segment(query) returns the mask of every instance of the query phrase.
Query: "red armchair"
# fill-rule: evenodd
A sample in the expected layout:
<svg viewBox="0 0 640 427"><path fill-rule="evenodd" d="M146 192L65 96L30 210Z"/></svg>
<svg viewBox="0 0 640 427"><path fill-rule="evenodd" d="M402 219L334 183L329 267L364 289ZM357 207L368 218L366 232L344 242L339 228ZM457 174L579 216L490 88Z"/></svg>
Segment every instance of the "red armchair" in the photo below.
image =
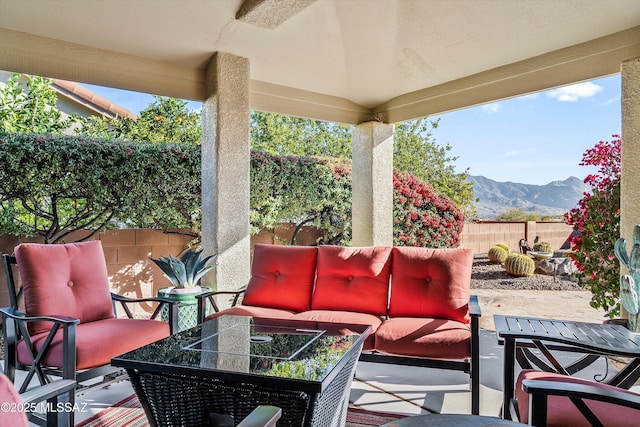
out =
<svg viewBox="0 0 640 427"><path fill-rule="evenodd" d="M99 376L104 377L102 382L92 383L91 388L101 387L123 378L125 372L110 366L111 358L170 335L177 327L177 304L170 300L159 298L131 299L111 294L103 249L99 241L58 245L22 244L15 248L15 257L3 255L11 304L10 308L1 309L5 344L5 373L13 382L16 368L28 370L25 382L19 387L19 392L24 392L33 377L37 376L41 384L49 382L49 375L59 376L65 379L77 380L79 389L88 390L80 383ZM155 319L160 312L161 305L170 304L169 322L133 318L127 303L155 302L159 305L151 317ZM16 286L12 266L16 262L20 278L20 286ZM123 305L127 318L117 317L116 308L117 303ZM23 301L24 312L19 310Z"/></svg>
<svg viewBox="0 0 640 427"><path fill-rule="evenodd" d="M519 417L522 423L528 423L537 427L582 427L593 426L597 427L606 426L626 427L637 426L640 418L640 395L625 389L589 380L559 374L526 369L520 372L516 385L516 394Z"/></svg>

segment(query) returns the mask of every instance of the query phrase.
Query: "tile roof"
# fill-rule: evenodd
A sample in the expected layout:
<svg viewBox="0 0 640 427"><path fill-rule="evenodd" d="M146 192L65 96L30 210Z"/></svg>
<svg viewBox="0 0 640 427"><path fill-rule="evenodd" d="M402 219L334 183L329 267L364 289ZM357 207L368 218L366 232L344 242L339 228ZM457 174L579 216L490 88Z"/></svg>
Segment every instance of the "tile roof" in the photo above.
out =
<svg viewBox="0 0 640 427"><path fill-rule="evenodd" d="M112 117L117 116L130 118L136 120L138 116L126 109L97 94L75 82L57 79L52 79L52 86L60 93L73 98L77 101L88 106L88 107L97 111L102 114Z"/></svg>

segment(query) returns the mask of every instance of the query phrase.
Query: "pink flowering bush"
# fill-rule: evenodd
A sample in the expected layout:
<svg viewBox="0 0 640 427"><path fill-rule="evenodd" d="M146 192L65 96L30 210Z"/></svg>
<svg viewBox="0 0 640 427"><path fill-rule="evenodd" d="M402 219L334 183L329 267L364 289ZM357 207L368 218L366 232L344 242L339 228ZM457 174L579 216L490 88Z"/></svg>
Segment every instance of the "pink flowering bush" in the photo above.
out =
<svg viewBox="0 0 640 427"><path fill-rule="evenodd" d="M424 183L412 175L395 171L394 176L394 244L402 246L414 246L438 248L445 247L458 247L464 224L464 216L451 199L438 193L429 185Z"/></svg>
<svg viewBox="0 0 640 427"><path fill-rule="evenodd" d="M573 226L576 232L570 237L571 251L569 255L573 260L579 272L576 275L581 286L590 290L592 294L591 307L604 309L610 318L620 315L619 290L619 263L614 254L614 246L620 232L620 185L621 163L621 138L617 135L612 135L612 141L601 141L584 153L581 165L598 166L598 172L587 176L583 181L591 187L591 193L584 193L584 197L578 202L578 206L565 215L567 224Z"/></svg>

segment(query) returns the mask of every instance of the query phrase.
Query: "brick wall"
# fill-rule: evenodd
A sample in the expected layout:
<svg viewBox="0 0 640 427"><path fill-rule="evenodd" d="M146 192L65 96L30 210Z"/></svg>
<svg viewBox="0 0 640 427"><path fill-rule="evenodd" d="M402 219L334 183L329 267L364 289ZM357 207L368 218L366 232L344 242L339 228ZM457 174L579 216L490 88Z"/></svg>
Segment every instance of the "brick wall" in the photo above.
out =
<svg viewBox="0 0 640 427"><path fill-rule="evenodd" d="M122 295L140 297L156 296L157 290L170 284L159 269L148 258L157 258L161 256L178 255L184 250L190 238L175 234L167 234L157 230L111 230L95 235L102 242L113 291ZM501 222L466 223L461 238L461 247L471 248L474 253L486 253L493 244L500 242L506 243L517 252L519 239L526 238L531 245L537 235L541 241L549 242L556 249L560 248L572 232L572 228L562 223L522 222L507 223ZM281 244L290 242L295 228L294 224L280 224L275 228L274 233L263 232L251 238L252 245L256 243ZM15 246L20 243L37 241L33 239L22 239L14 236L0 235L0 253L12 253ZM305 227L298 235L297 241L298 245L311 245L315 243L320 231L313 227ZM4 273L0 278L0 307L10 305ZM145 306L137 312L149 312L153 309L149 306Z"/></svg>

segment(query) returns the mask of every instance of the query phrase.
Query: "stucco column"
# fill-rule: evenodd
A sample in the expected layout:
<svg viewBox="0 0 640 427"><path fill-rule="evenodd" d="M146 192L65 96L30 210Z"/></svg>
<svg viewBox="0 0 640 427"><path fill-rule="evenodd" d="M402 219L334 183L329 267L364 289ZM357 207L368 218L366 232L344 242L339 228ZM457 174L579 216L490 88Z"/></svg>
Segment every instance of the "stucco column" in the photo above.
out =
<svg viewBox="0 0 640 427"><path fill-rule="evenodd" d="M394 125L377 122L366 122L355 127L352 138L352 159L353 171L352 175L353 183L352 195L353 199L352 214L353 227L352 246L388 245L393 246L393 141Z"/></svg>
<svg viewBox="0 0 640 427"><path fill-rule="evenodd" d="M217 253L217 268L204 279L203 284L219 290L237 289L247 284L250 274L250 239L249 216L250 178L250 145L249 138L250 118L249 95L249 59L221 52L214 54L206 70L207 97L202 106L202 245L207 253Z"/></svg>
<svg viewBox="0 0 640 427"><path fill-rule="evenodd" d="M621 189L621 236L627 240L627 248L631 250L633 229L636 224L640 224L640 198L638 194L640 190L640 57L623 63L621 67L621 80L622 84L621 101L622 125L622 166Z"/></svg>

